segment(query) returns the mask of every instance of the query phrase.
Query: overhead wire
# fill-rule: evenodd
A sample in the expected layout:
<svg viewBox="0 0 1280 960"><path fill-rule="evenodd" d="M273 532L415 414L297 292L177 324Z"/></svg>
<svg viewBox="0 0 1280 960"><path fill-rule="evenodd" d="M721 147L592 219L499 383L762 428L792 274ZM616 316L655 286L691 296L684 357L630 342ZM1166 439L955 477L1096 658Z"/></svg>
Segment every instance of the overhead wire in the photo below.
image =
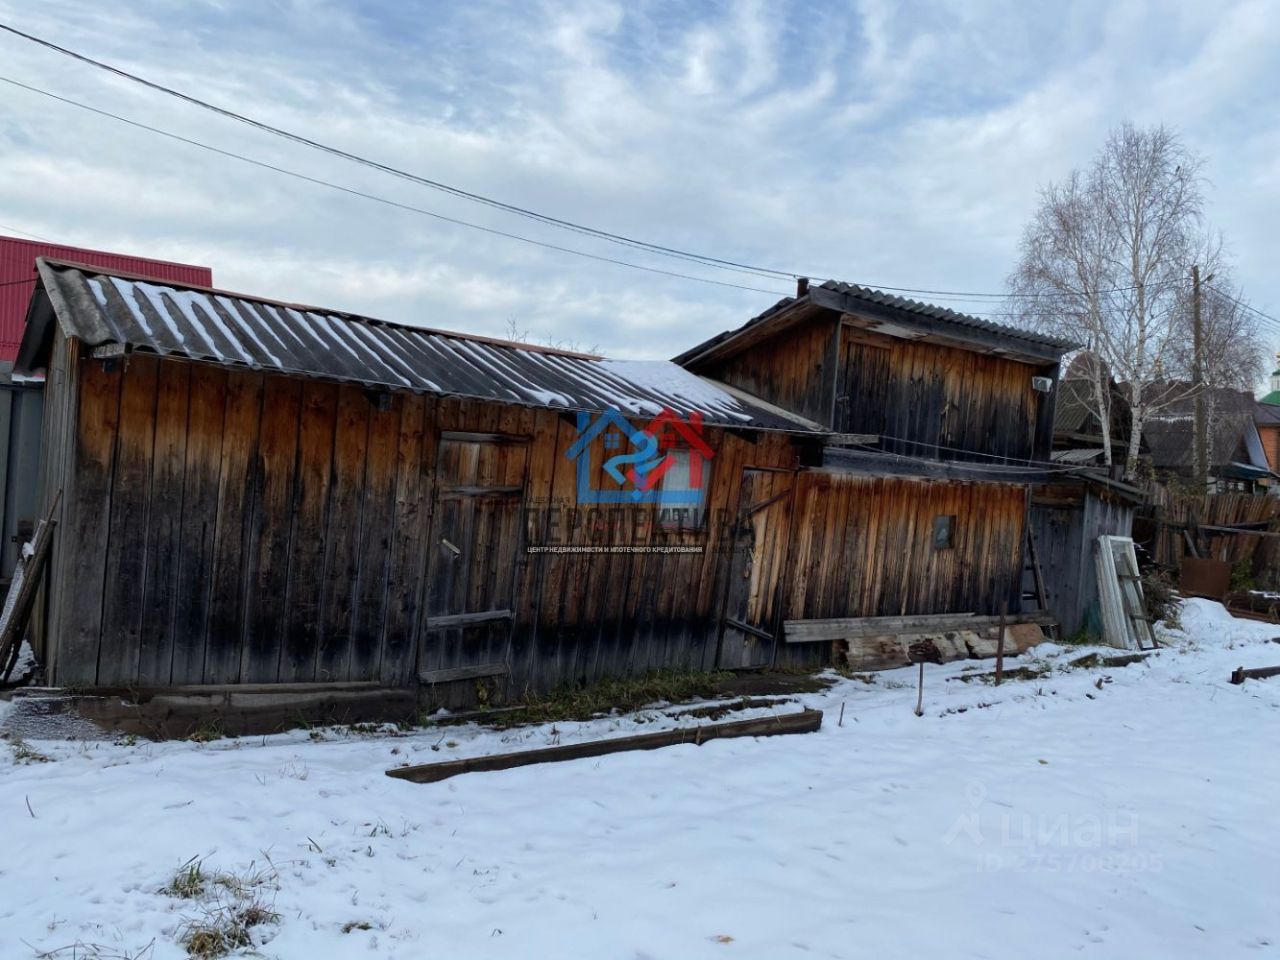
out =
<svg viewBox="0 0 1280 960"><path fill-rule="evenodd" d="M1255 307L1243 300L1227 292L1216 286L1209 284L1202 284L1206 287L1228 300L1234 303L1244 309L1254 314L1265 321L1280 327L1280 319Z"/></svg>
<svg viewBox="0 0 1280 960"><path fill-rule="evenodd" d="M941 464L995 476L1004 476L1023 475L1031 471L1044 474L1057 473L1078 473L1088 469L1079 465L1061 465L1048 461L1024 460L1005 464L980 463L952 460L938 460L923 456L918 456L890 451L868 444L849 444L858 451L919 464ZM901 442L911 442L883 435L882 439ZM966 455L984 456L976 451L963 450ZM921 444L926 447L934 445Z"/></svg>
<svg viewBox="0 0 1280 960"><path fill-rule="evenodd" d="M254 118L65 47L0 21L0 30L87 65L202 109L284 139L468 201L477 203L545 224L661 256L674 258L716 269L736 271L774 280L810 278L820 274L756 265L637 239L534 210L461 188L366 157ZM883 291L914 294L974 302L1008 300L1039 295L1011 292L983 292L901 287L860 281L859 285ZM1103 294L1137 289L1137 285L1098 291ZM598 258L610 262L620 262L609 258ZM155 132L162 132L136 123Z"/></svg>
<svg viewBox="0 0 1280 960"><path fill-rule="evenodd" d="M661 275L777 296L785 295L783 291L745 285L648 266L575 249L482 225L391 199L295 171L158 128L1 75L0 81L14 86L160 136L287 176L354 196L493 235L523 242L554 251Z"/></svg>
<svg viewBox="0 0 1280 960"><path fill-rule="evenodd" d="M24 231L6 224L0 223L0 229L15 234L35 240L48 243L53 243L53 241L41 236Z"/></svg>

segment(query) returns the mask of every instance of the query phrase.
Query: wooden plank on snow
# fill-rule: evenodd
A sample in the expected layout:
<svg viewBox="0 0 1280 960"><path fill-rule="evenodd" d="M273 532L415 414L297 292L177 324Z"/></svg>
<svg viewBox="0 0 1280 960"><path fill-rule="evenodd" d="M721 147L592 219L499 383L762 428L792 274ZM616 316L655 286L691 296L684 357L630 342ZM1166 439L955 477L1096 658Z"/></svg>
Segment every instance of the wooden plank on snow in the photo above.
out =
<svg viewBox="0 0 1280 960"><path fill-rule="evenodd" d="M579 743L513 753L471 758L432 764L394 768L386 771L387 776L416 783L437 782L463 773L497 771L536 764L597 757L620 752L647 750L688 743L699 745L713 739L720 739L810 733L819 730L822 720L822 711L806 709L800 712L749 720L710 724L645 734Z"/></svg>

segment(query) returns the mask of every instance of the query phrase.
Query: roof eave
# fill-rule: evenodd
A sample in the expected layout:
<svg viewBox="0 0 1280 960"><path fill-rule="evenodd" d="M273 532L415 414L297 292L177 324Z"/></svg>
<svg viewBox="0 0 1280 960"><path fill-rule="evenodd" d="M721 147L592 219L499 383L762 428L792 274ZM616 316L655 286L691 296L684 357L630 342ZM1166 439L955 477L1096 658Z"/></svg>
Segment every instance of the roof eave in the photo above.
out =
<svg viewBox="0 0 1280 960"><path fill-rule="evenodd" d="M738 328L720 333L672 358L672 362L686 368L691 368L712 362L727 359L745 350L755 343L773 336L806 319L814 313L811 297L812 287L810 293L798 298L787 298Z"/></svg>
<svg viewBox="0 0 1280 960"><path fill-rule="evenodd" d="M823 286L810 289L809 297L816 305L845 314L865 318L871 322L871 329L909 339L926 339L1036 364L1057 364L1064 354L1076 348L1072 344L1034 340L992 330L964 325L953 320L933 317L900 307L870 301L850 291L834 290Z"/></svg>

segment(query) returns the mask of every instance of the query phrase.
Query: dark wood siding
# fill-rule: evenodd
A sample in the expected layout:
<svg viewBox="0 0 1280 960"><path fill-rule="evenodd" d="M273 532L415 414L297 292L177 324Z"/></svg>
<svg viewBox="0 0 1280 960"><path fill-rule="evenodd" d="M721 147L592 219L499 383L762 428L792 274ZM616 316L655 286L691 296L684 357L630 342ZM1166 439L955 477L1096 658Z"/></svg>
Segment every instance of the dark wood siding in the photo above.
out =
<svg viewBox="0 0 1280 960"><path fill-rule="evenodd" d="M1101 535L1131 536L1134 506L1102 491L1082 484L1052 484L1036 488L1031 503L1029 518L1046 590L1048 607L1057 619L1061 635L1069 638L1082 632L1098 640L1102 629L1098 598L1094 546Z"/></svg>
<svg viewBox="0 0 1280 960"><path fill-rule="evenodd" d="M149 685L386 679L402 684L412 673L417 623L430 470L424 468L424 416L433 401L135 354L126 361L79 360L73 501L66 515L75 535L75 548L63 541L65 571L53 588L64 608L58 623L57 683Z"/></svg>
<svg viewBox="0 0 1280 960"><path fill-rule="evenodd" d="M1040 368L1006 358L941 345L884 336L847 324L843 325L835 430L847 433L873 433L882 436L882 447L893 452L936 459L1030 459L1036 451L1037 418L1043 408L1053 409L1032 386L1032 377L1043 372Z"/></svg>
<svg viewBox="0 0 1280 960"><path fill-rule="evenodd" d="M706 520L696 528L667 529L655 507L578 504L576 468L565 454L577 435L574 418L556 411L396 394L134 354L127 361L74 360L80 391L65 394L76 409L73 506L66 516L76 539L60 559L57 681L104 685L380 680L393 685L416 683L420 669L447 668L465 657L477 638L433 628L425 604L438 616L511 609L509 627L484 633L485 656L508 661L512 693L651 668L713 666L730 505L736 505L744 466L794 466L792 442L778 434L705 431L715 455L709 466ZM465 541L467 576L431 593L427 566L440 537ZM655 553L527 553L523 545L589 548L610 543L655 548ZM603 438L591 452L597 483L603 479ZM449 490L436 490L441 457Z"/></svg>
<svg viewBox="0 0 1280 960"><path fill-rule="evenodd" d="M1028 488L1021 485L927 480L812 471L799 473L795 490L797 522L793 535L786 615L787 620L910 615L950 612L998 613L1002 599L1017 609ZM794 664L819 661L827 654L816 644L784 646L780 652ZM934 548L932 528L937 516L954 516L952 547Z"/></svg>
<svg viewBox="0 0 1280 960"><path fill-rule="evenodd" d="M820 424L831 427L833 414L839 325L834 314L820 314L762 343L752 346L728 359L698 370L701 374L728 384Z"/></svg>
<svg viewBox="0 0 1280 960"><path fill-rule="evenodd" d="M1024 487L798 471L797 449L786 435L709 428L705 507L696 520L659 507L581 502L576 464L566 455L579 434L573 414L451 398L420 397L142 356L123 361L75 360L76 412L64 545L50 590L59 647L53 682L107 685L367 680L409 686L425 675L441 703L475 699L480 677L440 672L502 664L507 697L657 668L714 668L728 596L762 629L781 619L961 611L992 612L1015 591L1026 503ZM754 530L755 542L775 545L758 569L773 588L741 594L743 568L732 566L740 510L789 487L792 495L764 513L776 529ZM607 490L604 435L589 448L587 478ZM932 549L934 516L956 516L954 548ZM436 623L440 617L510 611L487 624ZM774 645L784 663L822 653ZM762 647L752 666L775 656ZM744 494L744 477L761 477Z"/></svg>

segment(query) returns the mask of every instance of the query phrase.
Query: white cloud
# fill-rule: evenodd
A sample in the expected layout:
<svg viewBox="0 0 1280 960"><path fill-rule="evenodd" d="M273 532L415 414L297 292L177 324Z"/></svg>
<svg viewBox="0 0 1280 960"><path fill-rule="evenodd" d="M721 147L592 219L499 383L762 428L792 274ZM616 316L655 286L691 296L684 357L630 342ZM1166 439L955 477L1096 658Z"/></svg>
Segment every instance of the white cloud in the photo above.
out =
<svg viewBox="0 0 1280 960"><path fill-rule="evenodd" d="M0 0L0 18L257 117L442 181L623 234L734 259L899 286L999 290L1039 185L1086 161L1120 119L1170 123L1210 157L1211 217L1238 256L1237 274L1258 305L1280 308L1280 282L1272 277L1270 225L1280 213L1279 130L1264 91L1277 87L1280 9L1248 0L1213 9L1100 2L1044 8L1004 0L958 5L730 3L715 7L595 2L395 6L367 13L333 2L258 5L229 1L164 9L139 2L104 5L55 0L28 9ZM0 94L0 222L68 241L207 262L223 286L414 322L501 335L510 316L533 333L631 356L667 356L766 307L774 297L626 270L486 235L292 181L6 88ZM452 216L609 257L785 292L789 284L653 257L506 215L329 158L111 79L11 37L0 36L0 72L219 146Z"/></svg>

